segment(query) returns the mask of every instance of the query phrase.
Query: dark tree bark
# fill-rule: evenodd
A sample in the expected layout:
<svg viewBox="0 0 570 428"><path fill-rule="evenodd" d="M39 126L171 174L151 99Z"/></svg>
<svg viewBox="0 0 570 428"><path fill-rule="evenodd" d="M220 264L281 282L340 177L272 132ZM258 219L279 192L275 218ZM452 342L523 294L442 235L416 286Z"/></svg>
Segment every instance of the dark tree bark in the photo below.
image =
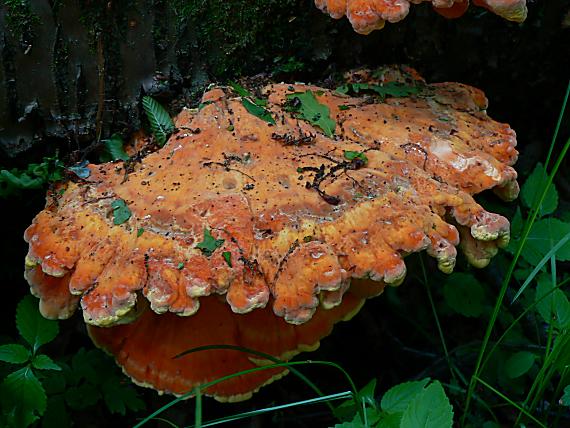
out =
<svg viewBox="0 0 570 428"><path fill-rule="evenodd" d="M430 80L457 80L483 88L492 100L493 114L520 129L530 128L528 117L542 126L556 113L570 68L570 30L562 25L569 5L563 0L529 2L529 17L523 25L511 23L476 8L461 19L449 21L433 13L427 4L412 8L412 13L402 22L365 36L355 34L345 20L335 21L316 10L312 0L74 0L27 0L18 7L3 5L0 9L0 164L4 166L33 146L37 157L59 148L64 154L82 148L115 132L126 134L141 126L140 96L150 94L169 107L174 114L182 105L196 102L205 84L247 74L270 72L278 79L324 79L336 70L350 68L363 64L406 63L416 67ZM529 102L522 105L514 99L523 97ZM536 104L545 106L537 111Z"/></svg>

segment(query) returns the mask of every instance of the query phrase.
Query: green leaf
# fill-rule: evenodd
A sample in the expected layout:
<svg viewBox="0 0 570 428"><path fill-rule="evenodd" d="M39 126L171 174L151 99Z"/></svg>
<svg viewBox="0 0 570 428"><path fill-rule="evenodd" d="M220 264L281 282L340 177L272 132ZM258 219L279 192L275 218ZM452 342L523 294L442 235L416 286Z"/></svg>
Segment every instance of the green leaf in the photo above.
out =
<svg viewBox="0 0 570 428"><path fill-rule="evenodd" d="M521 199L524 205L528 208L532 208L541 195L548 179L548 176L542 164L539 163L527 179L521 189ZM540 208L539 213L542 216L550 214L554 212L558 205L558 194L553 182L547 192Z"/></svg>
<svg viewBox="0 0 570 428"><path fill-rule="evenodd" d="M375 398L375 390L377 382L376 379L373 379L358 392L358 405L354 398L345 401L334 409L334 414L337 419L346 420L354 418L354 420L358 419L357 404L360 408L363 401L367 406L367 410L373 410L375 415L377 414L377 404Z"/></svg>
<svg viewBox="0 0 570 428"><path fill-rule="evenodd" d="M562 329L570 326L570 303L568 298L564 292L559 289L555 290L542 300L540 299L554 288L551 274L543 273L537 277L537 286L535 296L535 300L538 302L536 307L543 320L549 324L553 322L557 328Z"/></svg>
<svg viewBox="0 0 570 428"><path fill-rule="evenodd" d="M53 396L49 396L47 403L47 409L42 418L42 428L66 428L72 426L72 422L66 408L64 396L62 395L57 395Z"/></svg>
<svg viewBox="0 0 570 428"><path fill-rule="evenodd" d="M230 268L232 267L231 254L232 253L228 251L224 251L222 254L223 257L227 264Z"/></svg>
<svg viewBox="0 0 570 428"><path fill-rule="evenodd" d="M113 209L113 222L116 226L124 223L129 220L132 214L125 201L121 199L116 199L118 200L113 201L111 205Z"/></svg>
<svg viewBox="0 0 570 428"><path fill-rule="evenodd" d="M103 397L97 386L89 383L84 383L76 387L70 386L65 393L65 399L68 406L75 410L82 410L94 405Z"/></svg>
<svg viewBox="0 0 570 428"><path fill-rule="evenodd" d="M376 428L400 428L402 416L402 413L394 413L390 414L387 414L383 415L383 416Z"/></svg>
<svg viewBox="0 0 570 428"><path fill-rule="evenodd" d="M129 156L123 149L124 145L124 141L121 136L117 134L113 134L110 139L103 141L105 149L109 156L111 160L121 160L125 161L129 160Z"/></svg>
<svg viewBox="0 0 570 428"><path fill-rule="evenodd" d="M37 369L42 370L51 370L62 371L61 367L54 362L51 358L44 354L40 354L35 356L32 361L32 366Z"/></svg>
<svg viewBox="0 0 570 428"><path fill-rule="evenodd" d="M247 90L244 87L233 81L230 81L229 84L236 93L241 97L247 98L248 97L252 97L253 95Z"/></svg>
<svg viewBox="0 0 570 428"><path fill-rule="evenodd" d="M391 388L382 396L381 405L382 410L388 413L397 413L405 411L411 401L426 388L425 387L431 379L427 378L422 380L402 383Z"/></svg>
<svg viewBox="0 0 570 428"><path fill-rule="evenodd" d="M537 265L540 261L559 240L570 232L570 223L566 223L554 218L547 218L536 222L533 226L529 234L528 239L522 251L522 256L530 265ZM556 259L562 261L570 261L570 242L568 242L556 251Z"/></svg>
<svg viewBox="0 0 570 428"><path fill-rule="evenodd" d="M389 82L382 85L377 84L359 83L350 83L343 85L336 89L336 92L340 94L359 94L362 92L372 92L378 94L383 101L387 97L404 97L419 93L419 88L413 86L409 86L403 83L397 82Z"/></svg>
<svg viewBox="0 0 570 428"><path fill-rule="evenodd" d="M144 402L139 398L135 389L129 386L118 383L116 379L111 379L102 385L102 389L104 401L111 413L117 413L122 415L126 415L126 410L134 411L143 410L145 406Z"/></svg>
<svg viewBox="0 0 570 428"><path fill-rule="evenodd" d="M354 151L348 151L344 150L344 156L346 159L351 161L355 159L359 159L363 161L366 164L368 161L368 159L364 152Z"/></svg>
<svg viewBox="0 0 570 428"><path fill-rule="evenodd" d="M155 100L148 96L144 96L142 102L143 106L151 127L151 130L157 142L160 147L164 146L169 136L174 130L174 124L167 111Z"/></svg>
<svg viewBox="0 0 570 428"><path fill-rule="evenodd" d="M270 112L261 106L253 102L246 98L242 98L242 104L249 113L271 124L275 124L275 120Z"/></svg>
<svg viewBox="0 0 570 428"><path fill-rule="evenodd" d="M453 425L453 409L440 383L435 381L412 399L402 416L400 428L451 428Z"/></svg>
<svg viewBox="0 0 570 428"><path fill-rule="evenodd" d="M44 390L40 382L35 376L28 366L8 375L0 386L0 395L2 399L0 403L3 413L7 414L14 426L21 427L27 427L41 416L45 412L47 403L47 398Z"/></svg>
<svg viewBox="0 0 570 428"><path fill-rule="evenodd" d="M480 283L470 274L462 273L453 273L446 279L443 291L444 299L449 306L458 313L467 317L478 317L483 313L484 307L484 290Z"/></svg>
<svg viewBox="0 0 570 428"><path fill-rule="evenodd" d="M507 376L512 379L517 378L523 375L529 371L532 367L535 361L536 357L533 353L526 351L520 351L510 356L505 363L505 371Z"/></svg>
<svg viewBox="0 0 570 428"><path fill-rule="evenodd" d="M144 233L145 229L142 227L140 227L137 231L137 237L143 236L141 235Z"/></svg>
<svg viewBox="0 0 570 428"><path fill-rule="evenodd" d="M328 137L332 137L334 134L336 126L336 122L330 117L330 109L325 105L318 102L318 101L311 90L305 92L299 93L288 94L287 97L290 102L290 108L294 111L298 113L298 117L309 122L313 125L318 126Z"/></svg>
<svg viewBox="0 0 570 428"><path fill-rule="evenodd" d="M18 305L16 313L16 324L20 334L32 347L34 351L43 345L52 341L57 335L59 331L58 322L45 319L40 313L38 309L38 300L31 296L27 296L22 299Z"/></svg>
<svg viewBox="0 0 570 428"><path fill-rule="evenodd" d="M561 404L567 407L570 407L570 385L567 385L564 389L564 393L560 400L560 404Z"/></svg>
<svg viewBox="0 0 570 428"><path fill-rule="evenodd" d="M29 359L31 355L30 351L25 347L21 345L17 344L8 344L0 346L0 361L15 364L21 364L26 363Z"/></svg>
<svg viewBox="0 0 570 428"><path fill-rule="evenodd" d="M216 249L222 246L225 241L224 239L215 239L206 227L204 230L204 236L203 241L197 244L195 248L200 249L205 256L210 257Z"/></svg>

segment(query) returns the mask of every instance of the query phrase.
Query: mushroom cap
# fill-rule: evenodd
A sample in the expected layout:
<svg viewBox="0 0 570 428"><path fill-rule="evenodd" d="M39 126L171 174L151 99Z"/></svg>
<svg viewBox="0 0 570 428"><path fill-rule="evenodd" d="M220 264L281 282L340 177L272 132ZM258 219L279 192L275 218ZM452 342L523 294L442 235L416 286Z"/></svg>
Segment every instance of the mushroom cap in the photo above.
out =
<svg viewBox="0 0 570 428"><path fill-rule="evenodd" d="M47 204L24 234L29 246L25 273L33 293L41 299L40 309L47 318L67 318L80 304L94 340L109 350L138 382L152 384L158 389L177 393L222 371L213 371L207 375L186 375L177 383L161 383L161 372L176 373L177 367L155 361L201 343L217 314L233 320L211 339L234 344L233 324L243 330L251 321L260 332L275 321L277 331L311 331L310 340L275 345L275 356L288 355L313 344L329 333L333 323L350 315L362 299L380 294L386 284L399 285L406 274L405 255L423 250L436 259L442 272L452 272L461 233L464 251L475 266L483 266L498 249L509 242L509 223L504 217L484 210L472 196L490 188L506 200L517 197L515 134L508 126L491 120L484 111L488 103L482 91L457 83L426 84L414 69L394 67L377 72L362 70L345 76L355 89L361 83L380 90L392 87L386 98L369 94L352 96L310 85L269 84L257 95L267 97L265 116L270 112L275 123L262 120L259 108L251 113L251 102L235 96L230 88L215 88L205 93L201 109L181 111L176 120L177 129L164 147L137 162L91 165L88 179L67 183L64 192L49 193ZM152 326L162 351L145 351L131 361L132 347L143 347L139 333ZM243 397L280 373L251 376L247 389L211 393L219 397ZM314 100L303 116L292 110L302 96ZM244 367L244 357L235 365L217 364L234 368ZM156 357L152 365L143 359L146 354ZM159 334L173 328L177 334ZM238 344L255 347L257 341Z"/></svg>
<svg viewBox="0 0 570 428"><path fill-rule="evenodd" d="M384 27L386 21L393 23L399 22L409 14L410 3L417 4L424 2L431 2L433 7L438 13L447 18L457 18L463 15L469 6L469 0L315 0L315 5L322 11L329 14L332 18L339 19L346 15L355 31L361 34L368 34L373 31ZM526 19L527 13L526 0L472 0L476 6L483 7L508 20L522 22Z"/></svg>

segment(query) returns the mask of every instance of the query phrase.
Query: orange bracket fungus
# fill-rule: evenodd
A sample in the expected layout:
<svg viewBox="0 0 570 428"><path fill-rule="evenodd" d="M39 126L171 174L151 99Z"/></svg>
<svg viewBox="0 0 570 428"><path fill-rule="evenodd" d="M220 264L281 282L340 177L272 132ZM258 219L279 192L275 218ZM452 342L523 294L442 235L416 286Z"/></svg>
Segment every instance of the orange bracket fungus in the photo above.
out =
<svg viewBox="0 0 570 428"><path fill-rule="evenodd" d="M472 197L489 188L506 201L517 197L515 134L509 126L492 120L486 115L487 100L480 90L458 83L427 84L413 69L396 67L374 72L363 70L348 74L346 84L336 90L301 84L270 84L251 95L244 88L217 87L205 93L200 109L184 109L175 120L176 130L163 148L137 161L89 165L89 177L63 184L60 191L49 193L46 206L24 233L29 246L25 275L40 304L41 313L48 318L68 318L79 305L93 341L112 355L134 382L178 395L219 377L268 363L233 350L210 350L173 358L187 349L212 344L240 345L287 360L300 352L316 348L337 322L354 316L366 298L381 294L386 285L400 285L406 273L405 255L424 250L435 259L441 272L452 272L459 246L473 266L484 267L499 248L509 243L509 222L502 216L486 211ZM282 367L238 377L207 389L205 393L225 402L248 398L256 390L287 372Z"/></svg>
<svg viewBox="0 0 570 428"><path fill-rule="evenodd" d="M448 18L457 18L463 15L469 7L469 0L315 0L315 5L322 11L329 14L332 18L339 19L346 16L357 33L368 34L374 30L382 29L386 22L395 23L404 19L409 14L410 3L417 4L424 2L430 2L437 13ZM473 0L473 4L484 8L510 21L522 22L526 19L527 13L526 0Z"/></svg>

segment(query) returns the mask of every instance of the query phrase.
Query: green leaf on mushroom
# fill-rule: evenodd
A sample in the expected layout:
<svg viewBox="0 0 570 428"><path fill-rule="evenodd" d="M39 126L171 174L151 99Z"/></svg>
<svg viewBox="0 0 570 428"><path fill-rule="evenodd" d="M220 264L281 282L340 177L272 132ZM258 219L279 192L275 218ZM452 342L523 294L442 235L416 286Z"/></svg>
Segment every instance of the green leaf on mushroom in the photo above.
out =
<svg viewBox="0 0 570 428"><path fill-rule="evenodd" d="M320 128L326 136L331 137L335 134L336 123L330 116L330 111L329 107L319 102L312 91L309 90L305 92L297 92L287 95L288 103L288 110L294 112L300 118Z"/></svg>
<svg viewBox="0 0 570 428"><path fill-rule="evenodd" d="M169 136L175 129L174 124L167 111L156 100L146 95L142 100L142 104L150 125L152 133L160 147L164 146Z"/></svg>
<svg viewBox="0 0 570 428"><path fill-rule="evenodd" d="M389 82L384 84L354 83L348 83L337 88L336 93L343 95L350 95L359 94L363 92L372 92L379 96L382 101L388 97L405 97L419 93L419 87L411 86L398 82Z"/></svg>
<svg viewBox="0 0 570 428"><path fill-rule="evenodd" d="M344 157L348 160L352 161L353 160L358 159L362 160L365 164L368 162L368 159L364 152L356 151L346 151L345 149L344 153Z"/></svg>
<svg viewBox="0 0 570 428"><path fill-rule="evenodd" d="M113 221L114 225L119 225L124 223L129 220L132 214L125 201L121 199L118 199L112 202L111 206L113 210Z"/></svg>
<svg viewBox="0 0 570 428"><path fill-rule="evenodd" d="M216 249L222 246L225 241L224 239L215 239L211 234L210 230L206 228L204 230L204 236L203 241L197 244L195 248L200 249L205 256L210 257Z"/></svg>

